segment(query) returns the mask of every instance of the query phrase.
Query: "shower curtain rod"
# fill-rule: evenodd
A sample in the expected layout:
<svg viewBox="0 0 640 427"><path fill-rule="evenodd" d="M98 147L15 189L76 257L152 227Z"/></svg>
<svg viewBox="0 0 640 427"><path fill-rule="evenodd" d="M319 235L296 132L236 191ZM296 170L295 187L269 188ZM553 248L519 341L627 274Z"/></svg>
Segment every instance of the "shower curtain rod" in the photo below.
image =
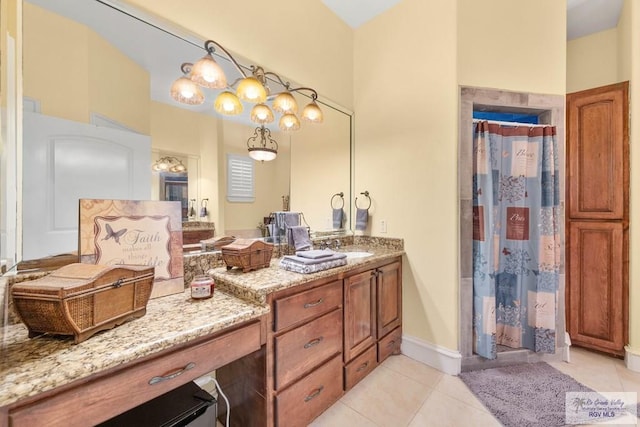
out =
<svg viewBox="0 0 640 427"><path fill-rule="evenodd" d="M482 121L486 121L490 123L503 125L516 126L538 127L543 127L552 126L554 125L548 124L540 124L522 123L518 122L498 121L494 120L478 119L473 119L473 123L481 122Z"/></svg>

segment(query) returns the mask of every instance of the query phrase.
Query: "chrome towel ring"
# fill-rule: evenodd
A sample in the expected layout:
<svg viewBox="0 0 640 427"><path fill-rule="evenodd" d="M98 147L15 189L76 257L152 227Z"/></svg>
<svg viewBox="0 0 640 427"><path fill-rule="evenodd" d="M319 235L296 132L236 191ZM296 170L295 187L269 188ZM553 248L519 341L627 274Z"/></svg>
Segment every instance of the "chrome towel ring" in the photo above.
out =
<svg viewBox="0 0 640 427"><path fill-rule="evenodd" d="M358 209L364 209L369 210L369 209L371 206L371 199L369 195L370 194L369 192L365 190L365 191L360 193L360 194L365 196L368 200L368 204L366 208L361 208L357 205L358 197L355 198L355 207Z"/></svg>
<svg viewBox="0 0 640 427"><path fill-rule="evenodd" d="M344 193L342 192L340 192L333 195L330 202L332 208L335 209L340 209L344 207ZM338 202L342 201L340 206L334 206L336 197L337 198L339 198Z"/></svg>

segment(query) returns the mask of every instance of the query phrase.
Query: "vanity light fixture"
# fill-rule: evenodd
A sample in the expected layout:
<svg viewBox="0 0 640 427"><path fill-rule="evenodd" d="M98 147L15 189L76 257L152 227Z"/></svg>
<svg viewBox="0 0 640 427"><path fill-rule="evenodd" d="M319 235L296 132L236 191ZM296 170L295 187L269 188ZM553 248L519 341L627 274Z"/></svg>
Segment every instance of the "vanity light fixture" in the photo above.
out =
<svg viewBox="0 0 640 427"><path fill-rule="evenodd" d="M292 88L290 82L285 82L278 74L264 70L261 66L251 66L251 76L247 74L232 55L220 44L212 40L208 40L203 44L207 54L195 63L183 63L181 69L184 75L175 81L171 89L171 94L174 99L179 102L192 105L198 105L204 103L204 96L198 86L214 89L226 89L217 96L214 105L215 110L222 115L236 115L243 111L242 101L256 104L251 110L251 120L261 125L272 123L275 119L272 109L282 114L278 126L284 131L292 131L300 128L297 102L291 93L296 92L307 94L311 98L311 102L302 109L301 118L307 122L316 123L323 123L323 114L316 102L318 95L314 89L307 87L298 87ZM229 59L241 76L229 84L223 71L213 57L216 48L220 49ZM269 78L279 83L284 87L283 91L271 94L267 83ZM271 101L271 107L266 103Z"/></svg>
<svg viewBox="0 0 640 427"><path fill-rule="evenodd" d="M187 172L187 168L180 160L175 157L171 156L165 156L156 161L152 166L152 170L156 172L186 173Z"/></svg>
<svg viewBox="0 0 640 427"><path fill-rule="evenodd" d="M277 155L278 144L271 136L271 131L263 125L255 128L254 135L247 140L247 146L250 157L257 161L270 161L275 159Z"/></svg>

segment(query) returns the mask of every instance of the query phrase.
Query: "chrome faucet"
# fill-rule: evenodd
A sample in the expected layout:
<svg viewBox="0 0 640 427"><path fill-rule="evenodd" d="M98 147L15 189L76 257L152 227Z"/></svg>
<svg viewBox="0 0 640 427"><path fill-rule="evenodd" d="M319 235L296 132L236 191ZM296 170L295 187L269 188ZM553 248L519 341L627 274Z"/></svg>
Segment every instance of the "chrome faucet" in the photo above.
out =
<svg viewBox="0 0 640 427"><path fill-rule="evenodd" d="M341 241L338 239L337 238L334 242L334 248L335 250L339 250L341 246Z"/></svg>

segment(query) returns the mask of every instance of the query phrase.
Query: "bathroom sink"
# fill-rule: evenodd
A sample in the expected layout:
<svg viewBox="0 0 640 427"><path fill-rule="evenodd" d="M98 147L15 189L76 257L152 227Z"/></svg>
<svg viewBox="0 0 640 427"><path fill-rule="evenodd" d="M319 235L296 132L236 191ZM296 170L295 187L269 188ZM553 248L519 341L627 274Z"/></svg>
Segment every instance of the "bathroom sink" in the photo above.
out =
<svg viewBox="0 0 640 427"><path fill-rule="evenodd" d="M372 253L364 251L351 251L347 252L343 252L347 255L347 259L351 259L364 258L373 255Z"/></svg>

